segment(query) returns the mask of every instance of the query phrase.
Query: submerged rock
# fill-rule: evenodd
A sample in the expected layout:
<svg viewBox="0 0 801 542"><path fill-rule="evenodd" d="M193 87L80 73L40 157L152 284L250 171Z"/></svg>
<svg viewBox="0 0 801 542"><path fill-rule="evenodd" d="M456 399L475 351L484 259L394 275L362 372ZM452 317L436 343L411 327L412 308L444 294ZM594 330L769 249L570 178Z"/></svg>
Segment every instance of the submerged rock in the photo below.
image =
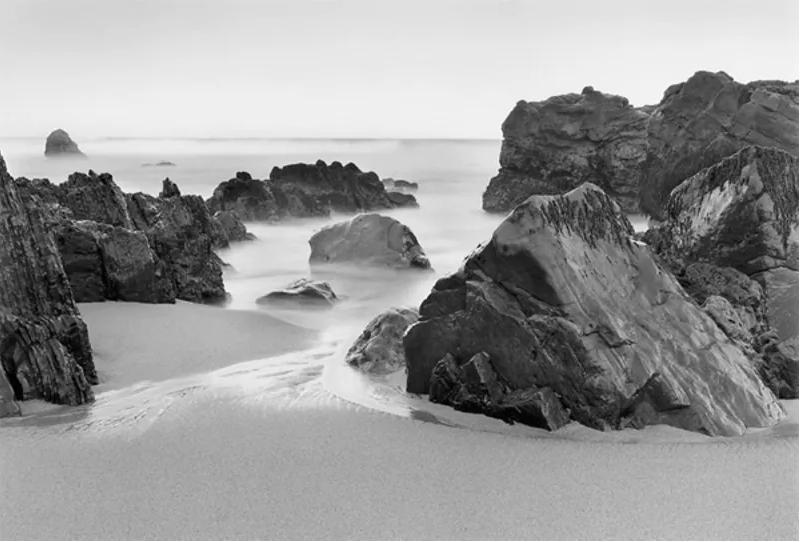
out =
<svg viewBox="0 0 801 542"><path fill-rule="evenodd" d="M407 390L412 393L429 393L434 368L449 353L460 367L482 351L488 356L496 373L510 391L550 389L571 419L599 430L665 424L713 435L739 435L747 428L774 425L784 414L774 395L765 387L748 358L687 295L673 276L655 261L648 246L632 240L633 229L619 207L599 188L587 183L563 196L534 196L516 208L497 229L490 240L469 256L457 273L439 280L420 307L420 320L405 333L404 346L408 369Z"/></svg>
<svg viewBox="0 0 801 542"><path fill-rule="evenodd" d="M408 227L393 218L373 213L358 215L350 220L327 226L310 237L311 254L309 260L311 264L347 263L396 268L407 268L430 269L430 263L416 237Z"/></svg>
<svg viewBox="0 0 801 542"><path fill-rule="evenodd" d="M260 305L296 305L322 307L331 307L339 300L328 282L316 281L308 279L299 279L290 283L282 289L277 291L271 292L257 299L256 303Z"/></svg>
<svg viewBox="0 0 801 542"><path fill-rule="evenodd" d="M71 139L67 132L61 129L57 129L50 133L46 140L44 153L46 157L52 158L55 157L85 157L84 153L80 151L77 144Z"/></svg>
<svg viewBox="0 0 801 542"><path fill-rule="evenodd" d="M366 372L376 374L385 374L406 368L403 346L403 335L410 325L417 321L419 314L417 310L399 307L386 310L371 320L361 334L355 341L346 354L346 361L349 365L357 367Z"/></svg>
<svg viewBox="0 0 801 542"><path fill-rule="evenodd" d="M8 173L4 160L0 155L0 262L0 324L0 416L20 413L15 401L36 398L60 404L77 405L93 401L93 393L89 385L97 381L87 329L76 307L68 281L42 212L35 203L34 196L23 187L18 187Z"/></svg>

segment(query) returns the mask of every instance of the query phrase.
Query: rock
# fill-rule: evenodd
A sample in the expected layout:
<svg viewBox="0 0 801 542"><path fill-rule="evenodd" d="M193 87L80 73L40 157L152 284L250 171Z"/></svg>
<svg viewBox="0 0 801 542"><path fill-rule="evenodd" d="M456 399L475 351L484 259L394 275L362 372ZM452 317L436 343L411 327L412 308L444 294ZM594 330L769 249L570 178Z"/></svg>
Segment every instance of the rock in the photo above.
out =
<svg viewBox="0 0 801 542"><path fill-rule="evenodd" d="M387 193L387 198L395 205L399 207L420 207L413 195L400 192L391 191Z"/></svg>
<svg viewBox="0 0 801 542"><path fill-rule="evenodd" d="M156 269L172 285L177 299L194 302L219 303L227 299L222 278L221 261L212 249L224 241L219 224L214 220L202 198L195 195L184 195L165 198L157 198L141 193L126 195L129 212L135 229L145 233L153 250Z"/></svg>
<svg viewBox="0 0 801 542"><path fill-rule="evenodd" d="M346 354L346 361L349 365L357 367L366 372L376 374L384 374L394 372L406 368L402 338L407 328L418 320L419 314L417 310L406 308L391 308L376 316L370 321L362 333L355 341Z"/></svg>
<svg viewBox="0 0 801 542"><path fill-rule="evenodd" d="M208 202L212 211L235 210L244 221L276 221L289 218L326 217L332 212L351 213L404 206L416 206L416 199L409 197L391 199L377 175L372 172L363 172L351 162L344 166L338 162L333 162L329 165L321 160L313 164L298 163L272 169L269 179L264 181L255 180L246 172L237 173L237 177L219 185Z"/></svg>
<svg viewBox="0 0 801 542"><path fill-rule="evenodd" d="M311 264L346 263L399 268L431 269L430 263L413 232L406 226L393 218L372 213L358 215L350 220L327 226L316 233L310 238L311 254L309 260Z"/></svg>
<svg viewBox="0 0 801 542"><path fill-rule="evenodd" d="M759 367L760 375L772 391L781 399L799 399L799 358L798 337L797 335L781 341L774 337L763 337L763 345L760 352L762 363Z"/></svg>
<svg viewBox="0 0 801 542"><path fill-rule="evenodd" d="M592 182L604 189L629 213L638 212L640 176L640 168L646 159L647 151L645 132L650 116L641 109L632 107L626 98L594 91L589 86L582 93L556 96L542 102L519 101L502 125L503 141L498 175L491 180L483 196L483 209L492 212L507 212L534 194L561 194L585 182Z"/></svg>
<svg viewBox="0 0 801 542"><path fill-rule="evenodd" d="M764 286L767 300L766 304L767 318L771 325L776 331L780 340L784 341L793 337L798 337L799 327L799 278L798 271L782 267L778 267L754 275L755 280Z"/></svg>
<svg viewBox="0 0 801 542"><path fill-rule="evenodd" d="M586 182L593 182L602 188L629 213L643 212L659 219L665 218L664 205L672 189L686 179L744 147L755 145L779 148L798 157L798 82L760 81L741 84L722 72L701 72L694 74L688 81L669 87L657 106L632 107L625 98L601 93L588 86L581 93L556 96L541 102L518 102L504 123L499 173L490 182L482 198L485 211L507 213L532 194L559 194Z"/></svg>
<svg viewBox="0 0 801 542"><path fill-rule="evenodd" d="M488 355L498 376L510 391L550 388L572 420L597 429L615 429L660 423L713 435L741 435L747 427L770 427L784 416L780 404L762 382L750 360L687 295L674 277L655 260L648 246L632 240L633 229L618 206L597 186L585 184L563 196L535 196L518 206L495 231L491 240L475 249L457 273L439 280L420 308L421 319L405 333L404 348L408 369L407 390L412 393L427 393L436 364L449 353L460 366L482 351Z"/></svg>
<svg viewBox="0 0 801 542"><path fill-rule="evenodd" d="M248 232L246 228L235 211L219 211L214 214L213 218L219 223L225 237L228 243L255 240L256 236Z"/></svg>
<svg viewBox="0 0 801 542"><path fill-rule="evenodd" d="M32 194L23 187L18 187L8 173L4 160L0 155L0 260L3 264L0 268L0 365L2 369L0 380L0 415L12 415L20 412L14 403L19 400L36 398L60 404L78 405L92 401L94 396L89 384L97 381L87 329L77 309L55 245L45 223L42 212L36 205Z"/></svg>
<svg viewBox="0 0 801 542"><path fill-rule="evenodd" d="M176 164L172 162L168 161L159 161L161 162L153 163L148 163L142 164L142 167L172 167L176 166Z"/></svg>
<svg viewBox="0 0 801 542"><path fill-rule="evenodd" d="M262 305L295 305L323 307L331 307L339 300L328 282L315 281L307 279L300 279L290 283L281 290L271 292L257 299L257 304Z"/></svg>
<svg viewBox="0 0 801 542"><path fill-rule="evenodd" d="M779 81L756 81L745 84L739 83L723 72L714 73L699 71L684 83L669 87L652 114L647 128L648 160L643 166L641 181L641 208L648 214L661 219L665 217L664 206L673 188L695 174L743 148L755 145L780 149L798 157L799 109L799 96L798 81L790 83Z"/></svg>
<svg viewBox="0 0 801 542"><path fill-rule="evenodd" d="M163 182L163 188L159 195L160 198L181 197L181 192L177 185L168 178L165 178Z"/></svg>
<svg viewBox="0 0 801 542"><path fill-rule="evenodd" d="M417 191L419 187L418 183L408 181L401 179L385 178L381 180L387 191L392 191L406 193Z"/></svg>
<svg viewBox="0 0 801 542"><path fill-rule="evenodd" d="M133 227L127 208L124 195L109 173L96 174L91 170L86 174L77 172L70 175L67 181L55 187L55 193L60 205L70 209L75 220L89 220L129 229Z"/></svg>
<svg viewBox="0 0 801 542"><path fill-rule="evenodd" d="M416 191L419 187L418 183L414 182L407 181L405 180L399 179L394 181L394 187L397 189L403 189L411 191Z"/></svg>
<svg viewBox="0 0 801 542"><path fill-rule="evenodd" d="M58 157L85 157L84 153L80 151L76 143L70 137L67 132L61 129L57 129L49 134L46 141L44 155L49 158Z"/></svg>

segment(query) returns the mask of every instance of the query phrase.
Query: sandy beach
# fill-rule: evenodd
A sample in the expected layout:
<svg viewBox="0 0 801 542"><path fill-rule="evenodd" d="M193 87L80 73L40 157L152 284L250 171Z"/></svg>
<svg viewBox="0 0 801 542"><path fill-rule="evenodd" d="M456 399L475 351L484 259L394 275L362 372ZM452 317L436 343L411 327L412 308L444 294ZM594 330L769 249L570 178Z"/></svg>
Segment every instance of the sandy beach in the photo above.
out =
<svg viewBox="0 0 801 542"><path fill-rule="evenodd" d="M106 303L80 306L91 333L101 379L96 404L84 409L25 404L28 416L1 421L0 460L4 488L0 495L0 536L5 539L267 539L798 539L798 403L785 402L789 418L778 428L736 439L708 439L676 430L605 435L572 425L551 436L486 422L486 429L463 429L375 411L337 397L323 385L323 366L313 353L314 334L255 312L225 310L181 303L171 306Z"/></svg>

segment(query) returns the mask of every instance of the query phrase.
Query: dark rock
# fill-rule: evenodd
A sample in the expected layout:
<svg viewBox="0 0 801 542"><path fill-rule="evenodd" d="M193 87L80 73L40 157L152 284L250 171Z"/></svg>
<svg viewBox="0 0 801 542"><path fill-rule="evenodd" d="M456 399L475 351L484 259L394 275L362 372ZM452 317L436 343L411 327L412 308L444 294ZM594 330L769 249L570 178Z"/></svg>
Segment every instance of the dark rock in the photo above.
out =
<svg viewBox="0 0 801 542"><path fill-rule="evenodd" d="M780 341L774 336L767 334L761 338L763 343L760 353L762 362L759 367L760 375L772 391L781 399L799 399L799 352L797 335Z"/></svg>
<svg viewBox="0 0 801 542"><path fill-rule="evenodd" d="M430 269L430 263L413 232L406 226L393 218L372 213L358 215L350 220L334 224L321 229L310 238L311 254L309 260L311 264L345 263L400 268Z"/></svg>
<svg viewBox="0 0 801 542"><path fill-rule="evenodd" d="M42 212L35 204L34 196L23 187L17 186L7 171L4 160L0 155L0 260L3 264L0 268L0 364L2 371L0 386L0 412L6 416L20 412L13 404L17 400L37 398L60 404L76 405L93 401L93 393L89 385L97 381L87 329L77 309L55 245L45 223Z"/></svg>
<svg viewBox="0 0 801 542"><path fill-rule="evenodd" d="M162 198L181 197L181 192L177 185L168 178L165 178L163 182L163 186L162 190L158 196Z"/></svg>
<svg viewBox="0 0 801 542"><path fill-rule="evenodd" d="M84 153L80 151L77 145L64 130L58 129L49 134L46 141L44 155L49 158L56 157L85 157Z"/></svg>
<svg viewBox="0 0 801 542"><path fill-rule="evenodd" d="M212 196L207 202L210 210L214 212L234 211L243 221L277 221L281 216L278 209L278 204L272 192L263 181L253 179L245 172L239 172L237 177L218 185Z"/></svg>
<svg viewBox="0 0 801 542"><path fill-rule="evenodd" d="M70 209L75 220L90 220L115 226L131 229L132 223L127 208L124 195L109 173L96 174L91 170L86 174L77 172L70 175L67 181L56 187L56 196L61 205Z"/></svg>
<svg viewBox="0 0 801 542"><path fill-rule="evenodd" d="M390 308L372 319L367 325L362 333L355 341L346 354L346 362L350 365L369 373L383 374L406 368L403 346L403 335L408 327L418 320L419 315L417 310L406 308Z"/></svg>
<svg viewBox="0 0 801 542"><path fill-rule="evenodd" d="M387 198L395 205L399 207L420 207L413 195L400 192L391 191L387 193Z"/></svg>
<svg viewBox="0 0 801 542"><path fill-rule="evenodd" d="M329 283L304 279L300 279L292 282L280 290L268 293L268 294L257 299L257 304L262 305L296 305L320 307L332 307L338 300Z"/></svg>
<svg viewBox="0 0 801 542"><path fill-rule="evenodd" d="M159 161L161 162L153 163L148 163L142 164L142 167L172 167L176 166L176 164L172 162L166 161Z"/></svg>
<svg viewBox="0 0 801 542"><path fill-rule="evenodd" d="M235 211L219 211L214 214L213 218L218 222L222 230L224 236L228 243L255 240L256 236L249 232Z"/></svg>
<svg viewBox="0 0 801 542"><path fill-rule="evenodd" d="M407 390L412 393L428 392L435 364L449 353L458 361L468 360L482 351L488 355L500 380L511 390L550 388L572 419L600 430L663 423L712 435L739 435L748 427L773 426L783 415L781 407L760 379L750 360L686 294L675 278L654 259L648 246L632 240L633 229L619 207L598 187L587 184L561 197L536 195L517 207L496 230L491 240L471 254L458 272L439 282L421 308L421 319L405 333L404 346L408 368Z"/></svg>

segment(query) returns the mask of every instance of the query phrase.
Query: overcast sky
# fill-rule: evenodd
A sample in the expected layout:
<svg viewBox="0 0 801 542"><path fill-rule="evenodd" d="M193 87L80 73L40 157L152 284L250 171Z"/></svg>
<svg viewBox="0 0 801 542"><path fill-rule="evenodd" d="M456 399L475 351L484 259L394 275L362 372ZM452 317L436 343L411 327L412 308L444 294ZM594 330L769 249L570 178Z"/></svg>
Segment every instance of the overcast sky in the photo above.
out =
<svg viewBox="0 0 801 542"><path fill-rule="evenodd" d="M672 0L668 2L637 0L452 0L283 0L268 1L246 0L0 0L0 136L43 136L60 126L78 139L99 136L296 137L500 137L500 124L518 99L539 100L592 85L597 89L626 96L636 105L658 102L666 86L686 79L697 70L724 70L738 80L799 78L798 0Z"/></svg>

